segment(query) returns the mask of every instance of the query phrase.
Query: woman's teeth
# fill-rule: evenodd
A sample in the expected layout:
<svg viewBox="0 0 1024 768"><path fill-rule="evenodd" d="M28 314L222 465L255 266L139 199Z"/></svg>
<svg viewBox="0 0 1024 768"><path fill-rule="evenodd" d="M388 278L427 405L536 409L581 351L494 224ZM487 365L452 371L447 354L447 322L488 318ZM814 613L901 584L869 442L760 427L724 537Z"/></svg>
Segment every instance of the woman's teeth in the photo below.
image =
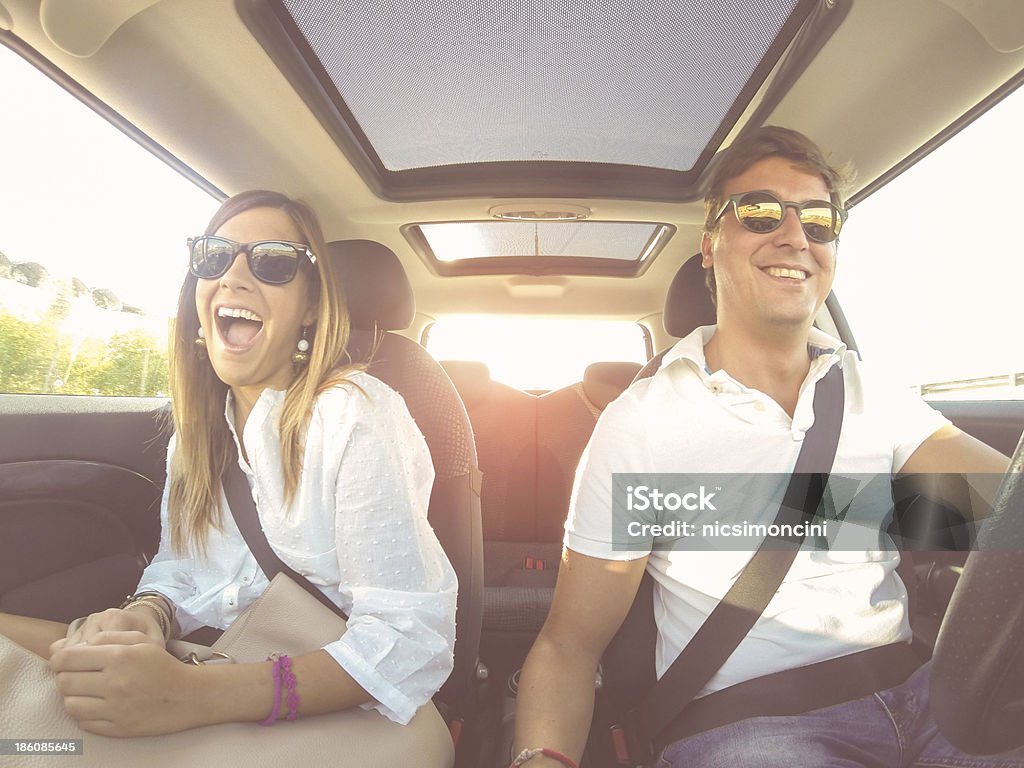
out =
<svg viewBox="0 0 1024 768"><path fill-rule="evenodd" d="M217 311L217 316L221 318L238 318L258 322L262 322L262 318L250 310L239 308L219 307Z"/></svg>

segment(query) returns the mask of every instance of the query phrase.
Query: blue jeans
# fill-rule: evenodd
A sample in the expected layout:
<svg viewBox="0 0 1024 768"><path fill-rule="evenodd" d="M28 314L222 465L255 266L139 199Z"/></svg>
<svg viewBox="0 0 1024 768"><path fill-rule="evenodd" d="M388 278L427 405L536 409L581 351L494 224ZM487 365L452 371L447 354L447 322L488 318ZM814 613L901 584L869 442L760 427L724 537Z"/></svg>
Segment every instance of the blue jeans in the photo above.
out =
<svg viewBox="0 0 1024 768"><path fill-rule="evenodd" d="M670 745L664 751L656 764L659 768L1024 768L1024 749L988 756L967 755L950 744L939 731L929 711L929 664L925 664L900 686L860 699L796 716L773 716L752 718L717 728Z"/></svg>

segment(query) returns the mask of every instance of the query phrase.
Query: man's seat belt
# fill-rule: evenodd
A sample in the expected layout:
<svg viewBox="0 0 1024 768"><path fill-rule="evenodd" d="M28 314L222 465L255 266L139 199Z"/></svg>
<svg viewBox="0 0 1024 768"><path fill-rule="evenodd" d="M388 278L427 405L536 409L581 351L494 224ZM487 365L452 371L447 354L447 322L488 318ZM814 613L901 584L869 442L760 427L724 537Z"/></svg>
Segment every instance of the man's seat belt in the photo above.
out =
<svg viewBox="0 0 1024 768"><path fill-rule="evenodd" d="M692 701L731 655L759 618L786 576L803 542L804 536L765 540L737 580L704 622L684 649L641 702L625 714L623 724L630 749L631 762L644 762L668 741L664 738L666 730L678 732L677 723L685 718ZM778 525L810 522L820 505L836 453L844 410L844 385L841 367L834 365L817 385L813 402L814 423L806 433L795 467L774 523Z"/></svg>

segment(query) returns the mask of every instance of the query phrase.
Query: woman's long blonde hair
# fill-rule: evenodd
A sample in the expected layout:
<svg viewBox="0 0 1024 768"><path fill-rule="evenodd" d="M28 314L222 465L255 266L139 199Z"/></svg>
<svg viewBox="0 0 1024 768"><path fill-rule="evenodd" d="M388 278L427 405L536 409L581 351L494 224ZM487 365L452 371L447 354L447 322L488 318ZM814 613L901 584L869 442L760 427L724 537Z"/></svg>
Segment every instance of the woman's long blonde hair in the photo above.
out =
<svg viewBox="0 0 1024 768"><path fill-rule="evenodd" d="M236 457L236 450L223 413L228 386L218 378L205 354L197 354L196 337L200 326L195 297L198 278L189 273L182 286L169 351L172 412L177 444L169 471L169 519L172 549L181 555L189 549L200 554L205 553L210 528L222 526L221 477ZM318 219L309 205L275 192L257 190L240 193L226 200L210 220L204 234L214 234L226 221L252 208L272 208L286 212L317 259L316 265L303 261L310 274L310 301L317 304L317 317L307 365L299 372L286 391L280 425L281 452L286 504L292 499L297 488L303 462L304 436L316 397L325 390L345 380L348 373L360 366L342 364L349 335L349 321L345 296L335 274Z"/></svg>

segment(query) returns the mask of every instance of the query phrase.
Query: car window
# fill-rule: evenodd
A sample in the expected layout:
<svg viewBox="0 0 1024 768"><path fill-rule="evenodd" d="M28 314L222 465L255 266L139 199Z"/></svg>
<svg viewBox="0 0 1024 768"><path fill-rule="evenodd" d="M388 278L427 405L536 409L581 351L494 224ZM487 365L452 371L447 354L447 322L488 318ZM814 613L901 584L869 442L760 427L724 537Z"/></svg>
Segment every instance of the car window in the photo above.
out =
<svg viewBox="0 0 1024 768"><path fill-rule="evenodd" d="M430 326L426 341L427 350L438 360L475 360L487 364L492 379L520 389L533 391L552 390L581 381L587 365L599 361L620 361L642 363L647 361L647 342L644 329L636 323L625 321L592 320L502 316L461 315L442 318Z"/></svg>
<svg viewBox="0 0 1024 768"><path fill-rule="evenodd" d="M0 89L5 117L0 123L0 146L4 147L3 182L0 186L0 392L152 396L167 394L166 334L186 265L185 237L203 227L217 205L214 199L12 52L0 46Z"/></svg>
<svg viewBox="0 0 1024 768"><path fill-rule="evenodd" d="M853 209L841 242L835 291L864 358L933 400L1024 399L1024 344L1015 341L1024 276L1024 241L1018 228L1024 157L1020 150L1020 126L1024 124L1024 89L1018 89L957 135Z"/></svg>

